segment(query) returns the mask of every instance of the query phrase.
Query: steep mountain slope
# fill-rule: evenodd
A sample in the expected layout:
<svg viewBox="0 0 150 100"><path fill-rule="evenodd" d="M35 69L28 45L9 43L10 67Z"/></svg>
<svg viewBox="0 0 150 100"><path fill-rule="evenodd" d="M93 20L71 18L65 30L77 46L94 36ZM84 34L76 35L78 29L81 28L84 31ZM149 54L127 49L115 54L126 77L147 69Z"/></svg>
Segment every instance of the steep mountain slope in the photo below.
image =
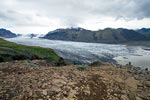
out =
<svg viewBox="0 0 150 100"><path fill-rule="evenodd" d="M18 36L16 34L11 32L11 31L4 29L0 29L0 37L11 38Z"/></svg>
<svg viewBox="0 0 150 100"><path fill-rule="evenodd" d="M146 41L147 39L145 36L139 33L132 30L124 29L115 29L107 28L103 30L100 30L96 32L98 34L96 34L98 38L98 42L111 43L121 43L133 41Z"/></svg>
<svg viewBox="0 0 150 100"><path fill-rule="evenodd" d="M95 41L93 37L94 34L95 33L89 30L87 30L80 28L69 28L67 29L58 29L54 31L50 32L46 35L45 34L44 38L49 39L56 40L60 40L73 41L77 41L88 42L89 41L94 42Z"/></svg>
<svg viewBox="0 0 150 100"><path fill-rule="evenodd" d="M135 30L138 32L144 35L149 39L150 39L150 28L141 28L143 29Z"/></svg>
<svg viewBox="0 0 150 100"><path fill-rule="evenodd" d="M88 30L80 28L70 28L66 29L58 29L52 32L50 32L46 35L43 38L55 40L62 40L71 41L88 42L105 43L124 43L134 41L146 41L148 40L146 36L135 31L126 29L117 29L107 28L103 30L93 31Z"/></svg>

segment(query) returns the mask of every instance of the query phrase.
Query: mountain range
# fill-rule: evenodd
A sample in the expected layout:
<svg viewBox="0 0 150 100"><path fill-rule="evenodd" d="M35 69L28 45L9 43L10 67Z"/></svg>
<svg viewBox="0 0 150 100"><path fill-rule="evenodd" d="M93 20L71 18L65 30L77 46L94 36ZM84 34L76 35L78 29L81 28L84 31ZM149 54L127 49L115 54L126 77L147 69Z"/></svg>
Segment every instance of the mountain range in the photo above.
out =
<svg viewBox="0 0 150 100"><path fill-rule="evenodd" d="M43 34L38 34L32 33L22 34L18 34L14 33L9 30L7 30L3 28L1 28L0 31L0 37L7 38L12 38L20 36L24 37L35 38L43 37L45 35Z"/></svg>
<svg viewBox="0 0 150 100"><path fill-rule="evenodd" d="M122 43L137 42L135 41L141 42L150 41L150 28L144 28L136 30L127 29L123 28L113 29L115 28L106 28L102 30L94 31L89 30L81 28L67 28L65 29L57 29L53 31L48 32L45 36L42 37L42 38L46 39L55 40L74 41L81 42L101 43L111 43L113 44ZM11 38L16 37L22 35L20 34L18 35L8 30L4 29L0 29L0 37L9 38ZM28 34L29 36L33 38L33 37L38 36L36 37L41 37L41 36L42 35L32 34Z"/></svg>
<svg viewBox="0 0 150 100"><path fill-rule="evenodd" d="M56 40L74 41L80 42L84 42L101 43L125 43L135 41L149 41L150 39L150 29L146 29L132 30L121 28L116 29L110 28L106 28L102 30L94 31L88 30L81 28L69 28L65 29L58 29L54 31L48 32L43 38L47 39Z"/></svg>

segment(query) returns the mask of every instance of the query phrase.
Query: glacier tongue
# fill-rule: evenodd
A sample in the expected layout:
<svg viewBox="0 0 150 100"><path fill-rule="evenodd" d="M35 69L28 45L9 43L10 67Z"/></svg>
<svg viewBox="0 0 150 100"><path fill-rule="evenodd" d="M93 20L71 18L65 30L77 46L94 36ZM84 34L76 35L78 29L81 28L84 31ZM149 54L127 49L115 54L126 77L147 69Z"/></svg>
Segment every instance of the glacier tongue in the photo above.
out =
<svg viewBox="0 0 150 100"><path fill-rule="evenodd" d="M136 66L150 66L150 62L149 61L145 62L143 61L147 61L143 58L145 57L149 57L150 60L150 51L142 49L142 47L136 46L117 45L111 44L90 43L76 42L67 41L51 40L42 39L38 38L34 38L24 37L23 36L21 37L6 39L6 40L17 43L26 45L35 46L39 46L49 48L51 48L55 50L59 56L63 56L62 57L75 63L75 64L80 63L90 63L94 61L102 60L103 61L107 61L113 63L115 63L115 59L119 64L125 64L129 62L131 62ZM143 62L145 63L142 63Z"/></svg>

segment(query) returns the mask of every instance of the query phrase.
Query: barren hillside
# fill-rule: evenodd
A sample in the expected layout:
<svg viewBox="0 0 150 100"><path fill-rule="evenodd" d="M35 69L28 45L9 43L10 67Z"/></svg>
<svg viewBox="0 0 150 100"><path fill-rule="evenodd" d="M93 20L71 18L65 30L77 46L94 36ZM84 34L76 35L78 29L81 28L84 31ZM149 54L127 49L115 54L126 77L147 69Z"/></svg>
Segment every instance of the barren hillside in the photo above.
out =
<svg viewBox="0 0 150 100"><path fill-rule="evenodd" d="M3 100L59 100L150 100L150 72L146 70L142 70L138 68L135 68L131 66L115 66L111 64L105 63L95 67L94 66L90 66L86 68L82 66L73 66L73 65L61 67L53 67L45 64L44 61L36 60L32 61L19 61L0 63L0 99Z"/></svg>

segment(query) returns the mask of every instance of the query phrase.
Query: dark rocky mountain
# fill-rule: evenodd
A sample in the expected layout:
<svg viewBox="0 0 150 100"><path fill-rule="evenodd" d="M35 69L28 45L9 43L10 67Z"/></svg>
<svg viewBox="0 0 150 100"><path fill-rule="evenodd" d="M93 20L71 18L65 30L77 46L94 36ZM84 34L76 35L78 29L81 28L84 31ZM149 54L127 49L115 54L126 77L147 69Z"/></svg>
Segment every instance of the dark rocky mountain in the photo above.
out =
<svg viewBox="0 0 150 100"><path fill-rule="evenodd" d="M11 32L11 31L4 29L0 29L0 37L11 38L18 36L16 34Z"/></svg>
<svg viewBox="0 0 150 100"><path fill-rule="evenodd" d="M104 43L124 43L134 41L146 41L149 39L146 36L136 31L132 30L125 29L121 28L117 29L107 28L103 30L93 31L88 30L81 28L68 28L66 29L58 29L54 31L50 32L43 37L43 38L47 39L56 40L75 41L82 42L87 42Z"/></svg>
<svg viewBox="0 0 150 100"><path fill-rule="evenodd" d="M150 39L150 28L141 28L143 29L135 30L138 32L144 35L149 39Z"/></svg>
<svg viewBox="0 0 150 100"><path fill-rule="evenodd" d="M93 34L94 36L95 32L92 32L92 31L81 28L68 28L66 29L58 29L54 31L50 32L44 36L44 38L54 40L59 40L74 41L78 41L87 42L92 41L90 42L95 42Z"/></svg>
<svg viewBox="0 0 150 100"><path fill-rule="evenodd" d="M37 36L37 34L32 33L30 34L25 35L31 38L33 38Z"/></svg>
<svg viewBox="0 0 150 100"><path fill-rule="evenodd" d="M123 43L133 41L147 41L147 38L143 35L137 32L132 30L124 29L118 28L120 29L105 28L107 29L96 31L96 35L98 36L95 36L99 38L97 40L98 42L111 43Z"/></svg>

